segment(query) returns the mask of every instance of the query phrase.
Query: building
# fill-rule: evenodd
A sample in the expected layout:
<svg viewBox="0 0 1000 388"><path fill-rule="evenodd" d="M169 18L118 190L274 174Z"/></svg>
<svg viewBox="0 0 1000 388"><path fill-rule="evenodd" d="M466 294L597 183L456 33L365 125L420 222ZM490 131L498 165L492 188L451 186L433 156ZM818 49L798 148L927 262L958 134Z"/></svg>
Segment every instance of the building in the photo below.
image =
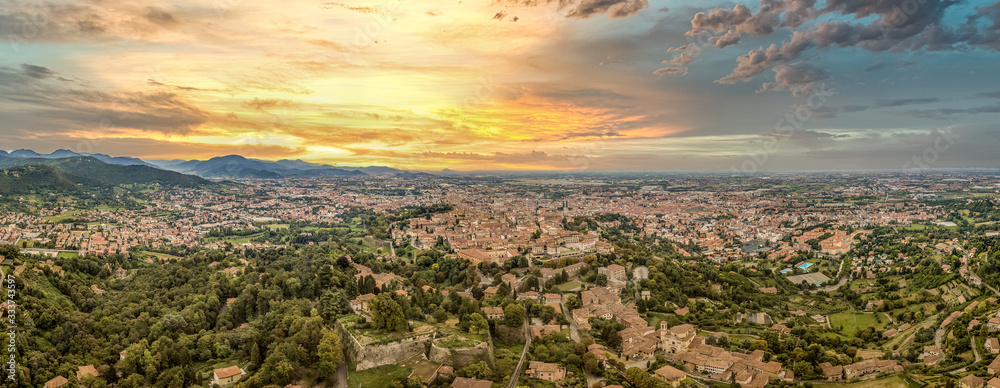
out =
<svg viewBox="0 0 1000 388"><path fill-rule="evenodd" d="M460 377L456 377L451 386L453 388L489 388L493 385L491 381L483 380L479 380L470 378Z"/></svg>
<svg viewBox="0 0 1000 388"><path fill-rule="evenodd" d="M355 312L363 312L368 313L369 309L368 304L371 299L376 296L373 294L365 294L359 296L355 299L350 302L351 309Z"/></svg>
<svg viewBox="0 0 1000 388"><path fill-rule="evenodd" d="M598 273L606 275L609 281L626 281L626 274L625 267L617 264L612 264L605 267L598 268Z"/></svg>
<svg viewBox="0 0 1000 388"><path fill-rule="evenodd" d="M484 251L480 249L476 248L470 248L468 249L462 249L457 252L459 258L464 259L469 261L472 266L479 266L477 265L484 262L489 263L494 259Z"/></svg>
<svg viewBox="0 0 1000 388"><path fill-rule="evenodd" d="M882 373L894 373L902 371L902 367L894 360L876 360L872 359L844 366L844 376L845 380L870 378Z"/></svg>
<svg viewBox="0 0 1000 388"><path fill-rule="evenodd" d="M482 307L481 309L486 315L487 319L494 320L500 320L504 319L504 312L503 308L499 307Z"/></svg>
<svg viewBox="0 0 1000 388"><path fill-rule="evenodd" d="M90 375L96 378L101 376L100 374L93 365L87 365L85 366L80 366L76 374L78 381L82 381L85 375Z"/></svg>
<svg viewBox="0 0 1000 388"><path fill-rule="evenodd" d="M213 372L213 378L212 383L223 387L228 386L237 381L246 373L237 366L231 366L226 368L215 369Z"/></svg>
<svg viewBox="0 0 1000 388"><path fill-rule="evenodd" d="M823 375L827 378L828 381L838 382L843 380L843 373L844 369L843 366L832 366L829 362L825 362L819 364L822 370Z"/></svg>
<svg viewBox="0 0 1000 388"><path fill-rule="evenodd" d="M972 375L967 375L969 376L964 377L958 381L958 388L983 388L985 384L985 380L976 376Z"/></svg>
<svg viewBox="0 0 1000 388"><path fill-rule="evenodd" d="M673 354L682 351L687 351L692 342L697 335L697 332L693 326L689 324L678 325L668 329L664 329L661 321L661 347L666 353Z"/></svg>
<svg viewBox="0 0 1000 388"><path fill-rule="evenodd" d="M58 376L44 383L44 388L56 388L64 386L68 383L68 379L62 376Z"/></svg>
<svg viewBox="0 0 1000 388"><path fill-rule="evenodd" d="M667 365L663 367L654 371L654 376L659 379L669 384L673 387L678 387L682 380L686 378L686 373L673 367Z"/></svg>
<svg viewBox="0 0 1000 388"><path fill-rule="evenodd" d="M995 377L993 378L987 382L987 388L1000 388L1000 378Z"/></svg>
<svg viewBox="0 0 1000 388"><path fill-rule="evenodd" d="M988 374L993 375L1000 373L1000 356L997 356L992 363L988 365L987 372Z"/></svg>
<svg viewBox="0 0 1000 388"><path fill-rule="evenodd" d="M993 354L1000 353L1000 341L995 337L991 338L988 338L984 346L986 350Z"/></svg>
<svg viewBox="0 0 1000 388"><path fill-rule="evenodd" d="M549 381L552 382L560 381L566 377L566 370L553 363L548 363L537 361L530 361L529 366L525 373L527 376Z"/></svg>

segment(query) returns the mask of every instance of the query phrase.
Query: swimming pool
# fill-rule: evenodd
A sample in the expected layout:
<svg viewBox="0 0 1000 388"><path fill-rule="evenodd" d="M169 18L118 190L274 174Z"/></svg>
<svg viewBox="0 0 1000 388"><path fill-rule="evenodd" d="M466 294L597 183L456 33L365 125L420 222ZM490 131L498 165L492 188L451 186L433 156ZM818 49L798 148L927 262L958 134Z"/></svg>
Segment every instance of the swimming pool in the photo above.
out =
<svg viewBox="0 0 1000 388"><path fill-rule="evenodd" d="M798 268L802 269L804 270L813 265L813 263L806 262L806 263L801 264Z"/></svg>

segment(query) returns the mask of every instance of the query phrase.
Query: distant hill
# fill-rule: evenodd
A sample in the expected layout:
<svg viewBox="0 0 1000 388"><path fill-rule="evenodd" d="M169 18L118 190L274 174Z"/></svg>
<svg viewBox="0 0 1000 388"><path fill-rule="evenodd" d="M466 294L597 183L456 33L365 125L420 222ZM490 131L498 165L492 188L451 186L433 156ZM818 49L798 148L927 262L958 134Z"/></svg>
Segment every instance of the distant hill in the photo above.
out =
<svg viewBox="0 0 1000 388"><path fill-rule="evenodd" d="M157 184L174 187L193 187L212 183L200 177L160 169L144 165L125 165L109 164L90 156L77 156L58 159L44 158L4 157L0 154L0 168L15 170L19 167L38 166L46 166L54 169L61 173L63 178L69 179L71 182L93 187L128 184ZM56 175L48 178L57 179Z"/></svg>
<svg viewBox="0 0 1000 388"><path fill-rule="evenodd" d="M120 165L142 165L150 167L156 167L137 158L129 157L112 157L107 155L101 154L79 153L68 150L62 149L57 150L49 154L41 154L32 150L20 149L0 156L7 156L13 158L22 158L35 159L39 158L50 159L59 159L73 157L92 157L107 164Z"/></svg>
<svg viewBox="0 0 1000 388"><path fill-rule="evenodd" d="M351 169L315 164L299 160L288 160L270 161L248 158L238 155L227 155L203 161L193 160L188 161L176 160L151 160L150 162L164 169L180 172L196 174L203 177L218 178L270 178L293 177L326 176L351 177L369 175L358 169Z"/></svg>

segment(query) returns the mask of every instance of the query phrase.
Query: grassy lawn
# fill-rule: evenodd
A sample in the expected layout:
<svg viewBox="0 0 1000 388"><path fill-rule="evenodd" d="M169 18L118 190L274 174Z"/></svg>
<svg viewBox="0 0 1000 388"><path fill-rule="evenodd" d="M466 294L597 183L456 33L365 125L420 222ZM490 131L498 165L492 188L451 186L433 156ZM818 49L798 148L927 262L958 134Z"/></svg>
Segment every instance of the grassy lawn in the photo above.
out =
<svg viewBox="0 0 1000 388"><path fill-rule="evenodd" d="M576 289L582 286L581 282L575 280L571 280L556 287L560 290L560 291L565 292Z"/></svg>
<svg viewBox="0 0 1000 388"><path fill-rule="evenodd" d="M841 334L849 335L853 335L859 328L862 329L870 327L874 327L877 332L882 332L889 321L882 315L880 323L878 320L880 316L873 313L859 313L847 311L830 315L830 325L835 329L842 326Z"/></svg>
<svg viewBox="0 0 1000 388"><path fill-rule="evenodd" d="M669 316L665 314L659 313L655 313L651 312L647 314L646 319L650 326L651 327L658 330L660 327L660 322L667 321L670 326L674 326L679 324L680 320L674 315Z"/></svg>
<svg viewBox="0 0 1000 388"><path fill-rule="evenodd" d="M203 243L212 243L221 241L225 241L229 242L233 244L240 244L249 243L251 239L263 236L264 233L257 233L252 235L244 236L227 236L219 238L220 237L211 237L203 238Z"/></svg>
<svg viewBox="0 0 1000 388"><path fill-rule="evenodd" d="M64 219L74 218L76 214L84 212L84 210L78 209L69 210L58 215L43 217L42 218L49 221L53 223L61 223Z"/></svg>
<svg viewBox="0 0 1000 388"><path fill-rule="evenodd" d="M363 328L359 328L360 317L356 315L346 315L339 319L357 340L363 345L387 343L401 339L434 332L435 327L414 320L414 328L413 332L394 332L392 333L369 327Z"/></svg>
<svg viewBox="0 0 1000 388"><path fill-rule="evenodd" d="M413 376L417 377L424 381L428 380L438 368L440 364L425 360L418 356L402 362L400 365L406 368L410 368L413 372Z"/></svg>
<svg viewBox="0 0 1000 388"><path fill-rule="evenodd" d="M387 365L356 372L349 372L348 377L348 388L359 388L382 387L388 386L391 382L409 376L412 371L410 368L394 365Z"/></svg>
<svg viewBox="0 0 1000 388"><path fill-rule="evenodd" d="M77 257L79 256L78 252L59 252L56 257L63 258L70 258Z"/></svg>
<svg viewBox="0 0 1000 388"><path fill-rule="evenodd" d="M271 224L269 225L265 225L266 228L277 230L283 229L287 229L289 228L289 224Z"/></svg>
<svg viewBox="0 0 1000 388"><path fill-rule="evenodd" d="M821 383L813 383L814 388L912 388L901 376L897 375L881 379L865 381L851 384ZM915 387L919 386L919 384L914 386Z"/></svg>
<svg viewBox="0 0 1000 388"><path fill-rule="evenodd" d="M167 259L165 260L173 259L177 259L179 260L184 258L164 253L145 251L142 253L147 254L153 256L159 259Z"/></svg>

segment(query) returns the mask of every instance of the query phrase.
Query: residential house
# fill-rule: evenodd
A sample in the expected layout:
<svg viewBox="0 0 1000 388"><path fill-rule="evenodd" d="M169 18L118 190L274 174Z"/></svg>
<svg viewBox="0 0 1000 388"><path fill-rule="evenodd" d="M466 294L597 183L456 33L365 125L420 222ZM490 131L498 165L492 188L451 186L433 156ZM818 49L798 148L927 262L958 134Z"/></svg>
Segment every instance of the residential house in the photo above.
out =
<svg viewBox="0 0 1000 388"><path fill-rule="evenodd" d="M84 366L80 366L76 374L77 378L77 381L82 381L85 375L89 375L96 378L101 376L100 374L93 365L88 365Z"/></svg>
<svg viewBox="0 0 1000 388"><path fill-rule="evenodd" d="M530 361L528 368L525 372L527 376L549 381L554 382L562 380L566 377L566 370L553 363L547 363L539 361Z"/></svg>
<svg viewBox="0 0 1000 388"><path fill-rule="evenodd" d="M479 380L470 378L460 377L456 377L451 386L453 388L489 388L493 385L491 381L483 380Z"/></svg>
<svg viewBox="0 0 1000 388"><path fill-rule="evenodd" d="M625 267L617 264L611 264L610 266L598 268L598 273L606 275L609 281L626 281L626 274Z"/></svg>
<svg viewBox="0 0 1000 388"><path fill-rule="evenodd" d="M833 366L828 362L824 362L819 364L820 368L822 369L822 373L827 380L830 381L838 382L843 380L843 376L844 370L843 366Z"/></svg>
<svg viewBox="0 0 1000 388"><path fill-rule="evenodd" d="M234 365L226 368L214 369L212 383L224 387L228 386L239 380L245 373L242 369Z"/></svg>
<svg viewBox="0 0 1000 388"><path fill-rule="evenodd" d="M958 381L958 388L983 388L986 382L983 379L973 375L969 375L964 377Z"/></svg>
<svg viewBox="0 0 1000 388"><path fill-rule="evenodd" d="M654 371L654 376L659 379L667 383L673 387L678 387L682 380L686 379L686 373L671 366L667 365L663 367Z"/></svg>
<svg viewBox="0 0 1000 388"><path fill-rule="evenodd" d="M503 308L499 307L482 307L481 309L486 315L487 319L494 320L500 320L504 319L504 312Z"/></svg>
<svg viewBox="0 0 1000 388"><path fill-rule="evenodd" d="M992 363L988 365L987 369L987 373L991 375L995 375L999 373L1000 373L1000 356L997 356Z"/></svg>
<svg viewBox="0 0 1000 388"><path fill-rule="evenodd" d="M984 346L986 350L993 354L1000 353L1000 343L996 337L992 337L987 339Z"/></svg>
<svg viewBox="0 0 1000 388"><path fill-rule="evenodd" d="M58 376L44 383L44 388L57 388L62 387L68 383L68 379L62 376Z"/></svg>
<svg viewBox="0 0 1000 388"><path fill-rule="evenodd" d="M365 294L359 296L355 299L350 302L351 309L355 312L362 312L368 313L369 309L368 305L369 301L376 296L373 294Z"/></svg>

